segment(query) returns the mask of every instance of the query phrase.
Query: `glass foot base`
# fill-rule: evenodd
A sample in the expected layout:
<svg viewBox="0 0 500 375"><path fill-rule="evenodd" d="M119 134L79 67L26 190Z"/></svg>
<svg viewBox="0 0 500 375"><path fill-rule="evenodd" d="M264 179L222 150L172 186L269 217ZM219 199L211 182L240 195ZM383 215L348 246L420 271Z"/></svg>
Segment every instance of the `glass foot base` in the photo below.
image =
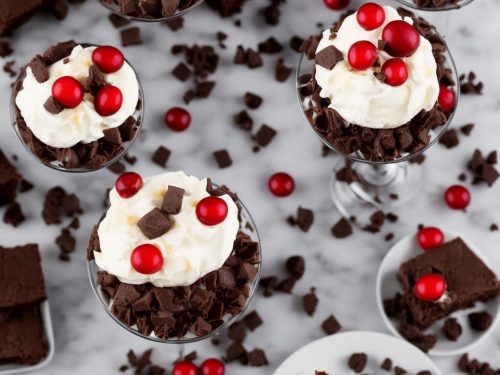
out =
<svg viewBox="0 0 500 375"><path fill-rule="evenodd" d="M347 218L351 218L360 226L364 226L370 223L370 217L376 211L380 210L386 213L393 211L398 207L407 203L419 194L423 186L424 169L423 165L406 163L388 164L380 166L362 163L355 163L342 160L334 169L331 180L331 194L335 205L342 215Z"/></svg>

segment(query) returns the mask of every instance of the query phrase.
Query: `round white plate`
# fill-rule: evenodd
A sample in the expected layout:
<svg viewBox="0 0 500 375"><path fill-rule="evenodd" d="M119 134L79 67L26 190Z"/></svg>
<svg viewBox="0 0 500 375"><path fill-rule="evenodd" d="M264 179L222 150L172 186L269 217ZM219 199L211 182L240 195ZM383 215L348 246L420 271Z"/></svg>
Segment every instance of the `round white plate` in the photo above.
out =
<svg viewBox="0 0 500 375"><path fill-rule="evenodd" d="M444 321L444 319L437 322L426 331L428 333L437 334L438 340L435 346L428 354L438 356L450 356L462 354L469 351L487 337L492 332L500 317L500 298L497 297L485 303L478 303L472 308L455 312L451 316L457 319L462 327L462 334L456 342L448 340L441 331ZM386 315L383 306L383 300L393 297L396 292L401 292L401 288L396 276L402 263L422 253L423 250L419 247L416 238L416 234L411 234L401 240L392 247L385 257L379 269L377 277L376 288L377 303L381 315L385 323L391 332L397 337L401 337L398 328L399 323ZM468 324L467 315L474 311L488 311L494 318L493 322L486 332L477 332L471 329ZM490 265L481 252L471 243L462 237L463 240L472 251L490 268ZM445 236L445 242L450 241L460 236L451 232L444 232Z"/></svg>
<svg viewBox="0 0 500 375"><path fill-rule="evenodd" d="M311 343L298 350L282 363L273 375L314 375L316 370L326 372L332 375L349 375L355 373L346 365L352 353L365 353L368 357L368 363L362 373L380 374L380 366L385 358L390 358L393 362L393 366L398 366L413 374L425 370L431 371L432 375L443 375L426 355L415 347L403 340L387 335L374 332L354 331L331 335Z"/></svg>

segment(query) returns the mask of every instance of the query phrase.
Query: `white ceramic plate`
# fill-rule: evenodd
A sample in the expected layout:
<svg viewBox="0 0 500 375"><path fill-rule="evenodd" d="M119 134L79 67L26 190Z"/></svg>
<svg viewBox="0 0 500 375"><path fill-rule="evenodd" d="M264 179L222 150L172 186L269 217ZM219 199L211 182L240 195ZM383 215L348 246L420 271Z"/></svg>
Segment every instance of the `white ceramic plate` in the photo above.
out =
<svg viewBox="0 0 500 375"><path fill-rule="evenodd" d="M389 335L373 332L354 331L331 335L304 346L286 359L273 375L314 375L316 370L325 371L332 375L350 375L355 373L347 367L347 362L351 354L362 352L368 356L368 362L363 373L378 374L390 374L379 367L385 358L391 358L394 365L402 368L412 374L425 370L431 371L432 375L443 375L439 370L425 354L407 342Z"/></svg>
<svg viewBox="0 0 500 375"><path fill-rule="evenodd" d="M442 334L441 329L443 325L444 319L437 322L425 332L437 334L438 340L435 347L428 353L435 356L450 356L462 354L469 351L483 340L492 332L500 317L500 298L497 297L485 303L478 303L472 308L455 312L451 316L456 318L462 327L462 334L456 342L450 341ZM380 313L385 323L391 332L397 337L401 337L397 328L399 323L395 320L389 318L386 314L383 307L383 299L392 298L396 292L401 292L401 288L399 283L396 278L397 273L401 264L406 261L422 253L423 250L420 248L416 240L416 234L411 234L401 240L392 247L385 257L379 269L377 277L376 289L377 302ZM492 325L484 332L477 332L471 329L468 324L467 315L474 311L488 311L494 318ZM462 238L469 248L490 268L490 265L481 252L473 244ZM444 232L445 236L445 243L460 236L450 232Z"/></svg>
<svg viewBox="0 0 500 375"><path fill-rule="evenodd" d="M46 357L42 359L38 364L32 365L10 364L0 365L0 375L11 375L40 370L50 362L54 356L55 346L52 323L50 311L49 302L45 301L40 304L40 311L44 330L45 338L46 342L48 346L48 352Z"/></svg>

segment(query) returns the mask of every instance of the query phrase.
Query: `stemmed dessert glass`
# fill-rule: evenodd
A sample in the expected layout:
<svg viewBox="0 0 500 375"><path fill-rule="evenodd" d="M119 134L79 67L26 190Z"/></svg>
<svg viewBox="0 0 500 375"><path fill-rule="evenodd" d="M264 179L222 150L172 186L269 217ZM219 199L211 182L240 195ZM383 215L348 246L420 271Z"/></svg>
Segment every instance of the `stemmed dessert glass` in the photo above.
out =
<svg viewBox="0 0 500 375"><path fill-rule="evenodd" d="M197 0L192 4L185 9L176 11L174 14L168 17L151 18L124 14L120 11L120 6L112 0L97 0L97 2L115 14L125 19L133 21L150 22L166 22L171 21L177 18L184 16L193 10L201 5L205 0Z"/></svg>
<svg viewBox="0 0 500 375"><path fill-rule="evenodd" d="M393 207L404 204L414 198L420 191L425 181L424 165L417 163L415 159L437 142L451 124L459 98L459 90L455 89L455 104L449 115L447 122L443 125L431 130L429 134L431 138L430 142L418 152L412 153L405 153L393 160L379 161L368 160L359 152L348 155L335 166L331 179L330 188L331 195L335 205L342 215L347 218L354 218L357 224L362 226L368 223L368 218L375 210L390 211ZM314 60L310 60L302 53L298 63L296 75L296 91L299 104L304 118L309 127L325 146L331 150L336 151L324 135L317 131L310 117L311 105L311 97L303 97L298 90L303 84L301 77L314 71ZM358 177L350 183L338 180L337 173L347 167ZM458 73L452 57L448 50L443 53L446 58L446 66L452 70L452 75L456 84L458 83Z"/></svg>
<svg viewBox="0 0 500 375"><path fill-rule="evenodd" d="M15 132L18 138L28 152L30 154L41 163L49 168L64 172L75 173L80 173L91 172L105 168L122 159L139 135L143 122L145 110L145 103L143 87L137 73L130 62L126 58L124 62L128 63L134 72L137 79L139 93L138 98L138 103L134 113L132 115L136 121L136 130L131 140L123 143L123 150L109 160L104 163L98 168L92 169L81 167L71 168L73 167L64 166L59 160L55 160L48 161L41 158L28 146L21 133L17 119L19 111L15 102L18 89L21 87L26 76L26 68L23 68L17 78L13 86L11 97L10 115L12 124ZM99 47L99 45L82 43L82 46L87 47L92 46Z"/></svg>
<svg viewBox="0 0 500 375"><path fill-rule="evenodd" d="M111 311L111 301L104 294L97 280L97 274L100 269L96 264L94 260L87 262L87 267L88 275L93 292L104 309L113 320L122 327L133 334L140 337L154 342L178 345L181 358L183 353L185 344L193 343L205 340L218 335L227 328L242 318L251 302L257 290L259 284L261 273L262 251L260 238L254 221L248 210L241 201L237 200L237 204L241 207L241 224L240 228L249 228L244 232L250 236L251 240L258 243L259 249L259 261L256 265L257 269L257 273L254 279L248 283L250 290L245 306L242 311L231 317L225 316L224 323L205 336L197 336L191 333L182 338L169 338L165 339L155 336L154 333L148 336L142 334L136 328L128 326L117 318Z"/></svg>

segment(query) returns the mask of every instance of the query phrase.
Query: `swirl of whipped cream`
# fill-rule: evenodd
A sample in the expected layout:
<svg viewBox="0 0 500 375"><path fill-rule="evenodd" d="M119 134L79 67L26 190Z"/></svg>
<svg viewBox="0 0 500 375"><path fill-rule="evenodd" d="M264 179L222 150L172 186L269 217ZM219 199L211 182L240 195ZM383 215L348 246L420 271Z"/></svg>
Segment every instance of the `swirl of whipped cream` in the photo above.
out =
<svg viewBox="0 0 500 375"><path fill-rule="evenodd" d="M77 107L73 109L65 109L57 114L49 113L44 107L44 103L51 95L52 86L55 80L63 76L70 76L84 83L89 74L89 67L93 64L91 56L96 47L83 47L79 44L72 51L66 63L62 59L49 66L49 78L46 82L40 83L36 80L30 67L27 68L22 90L17 95L15 101L28 127L39 140L50 147L65 148L71 147L78 143L89 143L104 137L103 130L119 127L129 116L134 114L139 97L139 86L135 72L126 61L121 69L114 73L104 75L107 82L119 88L123 95L123 104L119 111L111 116L103 117L96 112L94 105L94 98L90 93L86 93L83 102Z"/></svg>
<svg viewBox="0 0 500 375"><path fill-rule="evenodd" d="M127 199L121 198L114 189L109 192L110 206L104 219L100 224L98 230L101 252L94 252L96 265L115 276L124 283L137 284L151 283L158 287L190 286L205 275L220 268L231 254L236 236L239 229L238 209L234 201L227 195L220 196L228 204L228 215L223 222L215 226L206 226L198 220L195 210L198 202L209 195L207 191L207 179L201 180L181 172L170 172L144 179L142 187L136 195ZM138 221L153 208L160 207L168 185L179 187L185 190L180 214L170 216L173 224L169 231L160 237L150 240L144 235L137 225ZM159 248L164 258L163 268L156 273L149 275L138 273L131 265L130 257L133 250L141 244L154 244Z"/></svg>
<svg viewBox="0 0 500 375"><path fill-rule="evenodd" d="M423 109L427 111L431 110L437 101L439 90L439 84L436 72L437 65L433 55L431 43L420 35L420 45L413 55L403 59L407 65L409 73L407 81L400 86L394 87L379 81L374 75L372 69L357 71L350 69L347 60L347 54L351 45L357 41L364 40L371 41L376 47L381 37L382 31L389 22L403 19L396 10L389 6L385 6L385 23L375 30L368 31L362 28L357 21L355 13L344 20L336 36L331 36L330 29L323 31L323 36L317 48L317 53L329 46L334 46L344 54L344 60L338 63L331 71L317 64L315 78L321 88L320 97L329 98L332 103L328 106L335 110L349 123L376 129L387 129L396 128L408 122ZM379 55L381 64L393 57L383 51L379 51ZM412 24L412 18L405 17L404 21Z"/></svg>

